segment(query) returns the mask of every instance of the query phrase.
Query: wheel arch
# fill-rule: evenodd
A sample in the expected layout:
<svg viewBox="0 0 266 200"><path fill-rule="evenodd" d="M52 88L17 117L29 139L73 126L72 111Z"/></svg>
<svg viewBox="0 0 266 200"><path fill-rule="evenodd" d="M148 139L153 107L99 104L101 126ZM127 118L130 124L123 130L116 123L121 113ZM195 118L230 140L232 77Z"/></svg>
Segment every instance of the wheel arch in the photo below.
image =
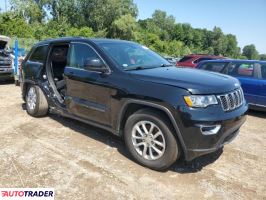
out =
<svg viewBox="0 0 266 200"><path fill-rule="evenodd" d="M163 114L169 121L175 134L174 136L178 139L178 141L180 144L185 157L188 155L186 155L187 150L182 136L178 126L172 114L169 109L164 106L155 103L143 101L141 100L128 100L122 107L122 108L119 115L118 123L117 128L118 126L118 132L120 136L123 136L123 130L128 117L139 110L144 109L150 109L155 110Z"/></svg>

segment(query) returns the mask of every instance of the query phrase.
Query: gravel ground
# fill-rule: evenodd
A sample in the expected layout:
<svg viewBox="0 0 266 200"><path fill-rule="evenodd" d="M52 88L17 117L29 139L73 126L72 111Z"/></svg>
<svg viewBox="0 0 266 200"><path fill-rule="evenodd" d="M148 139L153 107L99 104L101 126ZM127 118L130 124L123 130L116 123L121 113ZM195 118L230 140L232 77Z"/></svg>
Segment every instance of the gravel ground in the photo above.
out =
<svg viewBox="0 0 266 200"><path fill-rule="evenodd" d="M33 118L27 115L21 97L20 88L10 84L1 84L0 90L0 187L55 187L56 199L73 199L77 200L92 199L223 199L266 199L266 113L250 112L246 122L237 138L230 144L224 147L223 151L202 157L190 163L181 162L176 164L166 172L156 172L140 166L131 160L122 141L118 138L105 131L87 125L79 122L54 115L50 115L44 118Z"/></svg>

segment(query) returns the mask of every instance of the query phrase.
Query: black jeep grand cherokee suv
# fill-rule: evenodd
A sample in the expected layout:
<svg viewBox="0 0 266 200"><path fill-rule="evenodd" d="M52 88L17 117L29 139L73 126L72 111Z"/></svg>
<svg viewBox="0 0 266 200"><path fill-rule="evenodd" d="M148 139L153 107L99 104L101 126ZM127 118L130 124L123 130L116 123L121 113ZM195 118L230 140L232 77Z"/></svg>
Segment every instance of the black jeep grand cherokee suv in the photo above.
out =
<svg viewBox="0 0 266 200"><path fill-rule="evenodd" d="M48 111L88 123L107 130L124 138L127 148L136 161L143 165L156 170L162 170L167 168L183 155L186 160L190 160L201 155L215 151L234 138L245 120L245 114L248 108L238 81L234 78L224 75L191 69L176 68L148 48L132 42L116 40L73 38L62 38L41 42L34 46L23 63L22 94L26 104L27 111L31 116L38 117L46 115Z"/></svg>

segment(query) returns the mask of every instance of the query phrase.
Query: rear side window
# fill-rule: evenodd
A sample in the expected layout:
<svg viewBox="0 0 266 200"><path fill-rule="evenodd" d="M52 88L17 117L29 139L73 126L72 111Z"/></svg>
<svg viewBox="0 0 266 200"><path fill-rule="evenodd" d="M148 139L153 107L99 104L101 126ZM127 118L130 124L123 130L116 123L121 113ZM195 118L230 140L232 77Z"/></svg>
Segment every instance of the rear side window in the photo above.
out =
<svg viewBox="0 0 266 200"><path fill-rule="evenodd" d="M228 69L228 75L248 77L252 77L254 73L254 63L235 63L231 65Z"/></svg>
<svg viewBox="0 0 266 200"><path fill-rule="evenodd" d="M40 46L38 47L37 47L31 55L29 59L29 61L34 62L38 62L44 64L45 60L47 54L48 46Z"/></svg>
<svg viewBox="0 0 266 200"><path fill-rule="evenodd" d="M91 59L96 58L100 59L96 52L89 46L85 44L76 43L71 45L69 56L69 61L68 66L71 67L75 68L84 69L84 66L86 59Z"/></svg>
<svg viewBox="0 0 266 200"><path fill-rule="evenodd" d="M262 65L261 68L262 79L266 80L266 65Z"/></svg>
<svg viewBox="0 0 266 200"><path fill-rule="evenodd" d="M202 65L200 69L211 71L217 72L221 72L224 68L226 65L226 63L206 63Z"/></svg>
<svg viewBox="0 0 266 200"><path fill-rule="evenodd" d="M178 61L180 62L185 62L193 58L194 57L188 56L187 56L183 57L183 58Z"/></svg>

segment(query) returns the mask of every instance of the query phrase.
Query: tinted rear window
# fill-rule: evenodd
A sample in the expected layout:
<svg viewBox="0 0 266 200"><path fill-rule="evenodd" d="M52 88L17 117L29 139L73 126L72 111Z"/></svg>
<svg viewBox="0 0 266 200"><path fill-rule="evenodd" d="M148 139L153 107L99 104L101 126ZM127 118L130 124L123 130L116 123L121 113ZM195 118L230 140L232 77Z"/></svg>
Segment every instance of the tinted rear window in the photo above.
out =
<svg viewBox="0 0 266 200"><path fill-rule="evenodd" d="M221 72L223 70L227 63L223 63L222 62L218 63L206 63L202 65L200 69L211 71L217 72Z"/></svg>
<svg viewBox="0 0 266 200"><path fill-rule="evenodd" d="M193 58L194 57L188 56L187 56L183 57L183 58L178 61L180 62L185 62Z"/></svg>
<svg viewBox="0 0 266 200"><path fill-rule="evenodd" d="M46 56L48 48L48 46L41 46L37 47L31 55L29 59L29 61L34 62L44 63Z"/></svg>

